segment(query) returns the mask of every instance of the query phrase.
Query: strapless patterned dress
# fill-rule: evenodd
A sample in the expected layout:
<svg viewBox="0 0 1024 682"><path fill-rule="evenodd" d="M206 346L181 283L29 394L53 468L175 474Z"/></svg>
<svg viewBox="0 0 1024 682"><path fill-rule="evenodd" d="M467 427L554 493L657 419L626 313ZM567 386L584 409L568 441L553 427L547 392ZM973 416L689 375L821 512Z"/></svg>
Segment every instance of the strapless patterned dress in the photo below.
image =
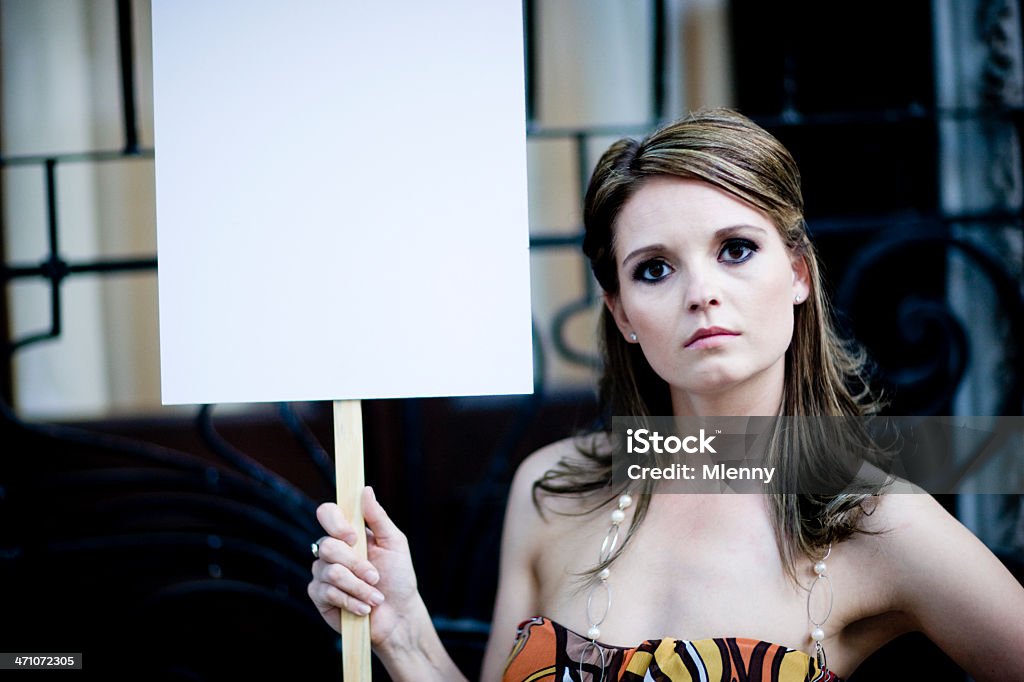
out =
<svg viewBox="0 0 1024 682"><path fill-rule="evenodd" d="M815 658L803 652L772 643L744 638L713 638L697 640L661 639L648 640L635 647L629 648L601 645L595 648L587 638L547 618L537 617L523 622L520 626L502 678L504 682L614 682L841 682L840 678L826 669L820 668Z"/></svg>

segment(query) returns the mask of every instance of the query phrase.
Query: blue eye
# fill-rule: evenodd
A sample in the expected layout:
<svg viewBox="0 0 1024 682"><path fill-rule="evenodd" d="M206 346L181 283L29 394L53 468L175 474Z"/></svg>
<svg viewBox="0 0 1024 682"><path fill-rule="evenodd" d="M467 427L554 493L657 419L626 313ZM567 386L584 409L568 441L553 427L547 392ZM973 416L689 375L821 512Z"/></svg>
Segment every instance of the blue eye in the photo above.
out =
<svg viewBox="0 0 1024 682"><path fill-rule="evenodd" d="M745 262L751 258L758 249L758 246L753 242L749 240L736 238L727 240L724 244L719 254L719 261L731 264L737 264Z"/></svg>
<svg viewBox="0 0 1024 682"><path fill-rule="evenodd" d="M671 267L663 260L659 258L655 258L639 263L633 271L633 279L639 281L653 283L660 281L669 275L672 271Z"/></svg>

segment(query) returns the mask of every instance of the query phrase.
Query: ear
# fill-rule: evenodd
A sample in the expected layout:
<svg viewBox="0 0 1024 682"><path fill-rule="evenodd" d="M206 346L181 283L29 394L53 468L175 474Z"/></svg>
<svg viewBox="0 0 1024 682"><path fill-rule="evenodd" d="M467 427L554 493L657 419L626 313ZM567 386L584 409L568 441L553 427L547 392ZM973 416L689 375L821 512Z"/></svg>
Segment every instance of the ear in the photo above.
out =
<svg viewBox="0 0 1024 682"><path fill-rule="evenodd" d="M603 296L605 304L612 316L620 332L628 343L635 343L630 339L630 335L635 332L624 310L618 295L605 292Z"/></svg>
<svg viewBox="0 0 1024 682"><path fill-rule="evenodd" d="M792 255L791 260L793 275L792 293L794 298L795 303L798 299L801 304L808 299L811 287L809 269L807 262L804 256L800 255Z"/></svg>

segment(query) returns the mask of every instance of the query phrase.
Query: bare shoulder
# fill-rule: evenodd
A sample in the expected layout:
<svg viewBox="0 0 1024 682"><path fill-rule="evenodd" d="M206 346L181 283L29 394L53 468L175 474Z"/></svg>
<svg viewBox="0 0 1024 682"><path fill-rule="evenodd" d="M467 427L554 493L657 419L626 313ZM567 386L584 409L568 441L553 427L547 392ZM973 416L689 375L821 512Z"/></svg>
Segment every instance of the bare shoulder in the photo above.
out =
<svg viewBox="0 0 1024 682"><path fill-rule="evenodd" d="M602 452L607 449L607 436L599 432L561 439L541 448L525 458L520 464L514 477L510 494L509 508L522 511L524 504L535 508L534 501L535 483L543 478L550 472L562 470L565 465L585 465L587 461L585 453ZM578 497L546 494L540 491L536 498L542 509L570 513L577 511L583 501Z"/></svg>
<svg viewBox="0 0 1024 682"><path fill-rule="evenodd" d="M893 578L899 580L903 575L908 593L917 593L923 585L969 579L980 579L986 573L1001 573L1002 565L987 547L951 513L929 494L888 494L877 497L874 512L865 517L867 530L877 532L880 547L890 569L901 569Z"/></svg>
<svg viewBox="0 0 1024 682"><path fill-rule="evenodd" d="M1024 679L1024 659L1016 654L1024 637L1024 589L991 551L929 494L896 494L881 495L868 501L859 527L865 531L844 542L844 564L862 616L885 615L893 628L882 641L903 632L919 629L977 680ZM876 627L880 622L867 620Z"/></svg>
<svg viewBox="0 0 1024 682"><path fill-rule="evenodd" d="M513 478L507 501L501 553L502 580L507 582L507 575L517 573L521 576L527 573L532 575L534 561L542 550L552 529L551 519L557 515L542 513L541 496L537 494L535 483L568 458L573 458L577 452L575 439L567 438L550 444L527 456L519 465Z"/></svg>
<svg viewBox="0 0 1024 682"><path fill-rule="evenodd" d="M858 525L862 533L856 533L842 543L842 556L851 582L855 583L858 608L854 615L861 617L897 612L907 616L906 624L912 629L920 629L918 601L928 596L929 591L948 584L956 567L969 557L982 557L982 564L989 560L991 552L932 496L924 493L887 493L870 498L863 503L864 513Z"/></svg>
<svg viewBox="0 0 1024 682"><path fill-rule="evenodd" d="M871 550L873 565L892 593L894 608L907 614L914 627L923 631L978 678L977 652L989 650L994 642L1024 641L1024 620L1019 615L1024 609L1024 590L1010 572L980 540L931 496L924 494L894 494L877 497L864 518L863 528L873 535L858 537L854 544ZM957 613L957 620L949 620L949 613Z"/></svg>
<svg viewBox="0 0 1024 682"><path fill-rule="evenodd" d="M576 451L576 438L568 437L551 443L535 451L529 455L520 463L515 476L516 483L520 480L527 481L531 484L549 470L554 467L566 457L572 457Z"/></svg>
<svg viewBox="0 0 1024 682"><path fill-rule="evenodd" d="M605 433L595 433L569 437L553 442L537 450L523 460L519 466L516 477L526 477L535 480L565 460L582 462L584 458L583 452L587 452L595 450L600 451L607 448L607 437Z"/></svg>
<svg viewBox="0 0 1024 682"><path fill-rule="evenodd" d="M865 531L880 533L920 530L923 526L954 519L931 495L925 493L901 492L888 493L875 496L866 503L862 526Z"/></svg>
<svg viewBox="0 0 1024 682"><path fill-rule="evenodd" d="M955 539L973 538L969 531L933 497L926 493L898 492L878 495L865 504L865 513L861 522L861 528L874 538L878 548L897 561L904 561L912 554L939 540L946 542ZM957 538L948 537L952 531Z"/></svg>
<svg viewBox="0 0 1024 682"><path fill-rule="evenodd" d="M1015 648L1024 638L1024 589L989 549L932 497L926 494L887 494L874 498L861 527L870 534L857 536L851 540L851 547L859 547L862 553L857 559L871 562L874 587L889 593L893 610L905 615L910 628L922 631L977 679L1024 679L1024 661L1015 658ZM1000 671L1016 671L1007 677L1000 677Z"/></svg>
<svg viewBox="0 0 1024 682"><path fill-rule="evenodd" d="M936 558L932 554L951 542L982 544L928 493L900 493L879 494L865 502L860 527L865 532L854 536L849 543L861 560L867 560L881 570L875 572L886 576L886 581L892 584L894 578L899 578L890 570L899 569L898 576L907 575L906 569L915 563L929 563Z"/></svg>

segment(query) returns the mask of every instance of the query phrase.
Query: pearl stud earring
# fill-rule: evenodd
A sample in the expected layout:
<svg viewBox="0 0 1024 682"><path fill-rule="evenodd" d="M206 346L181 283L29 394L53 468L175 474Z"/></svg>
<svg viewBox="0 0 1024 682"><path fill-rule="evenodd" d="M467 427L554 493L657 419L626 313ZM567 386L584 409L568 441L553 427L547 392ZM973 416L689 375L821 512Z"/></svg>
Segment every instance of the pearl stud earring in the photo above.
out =
<svg viewBox="0 0 1024 682"><path fill-rule="evenodd" d="M630 341L634 343L638 341L638 337L636 333L632 332L629 336Z"/></svg>

